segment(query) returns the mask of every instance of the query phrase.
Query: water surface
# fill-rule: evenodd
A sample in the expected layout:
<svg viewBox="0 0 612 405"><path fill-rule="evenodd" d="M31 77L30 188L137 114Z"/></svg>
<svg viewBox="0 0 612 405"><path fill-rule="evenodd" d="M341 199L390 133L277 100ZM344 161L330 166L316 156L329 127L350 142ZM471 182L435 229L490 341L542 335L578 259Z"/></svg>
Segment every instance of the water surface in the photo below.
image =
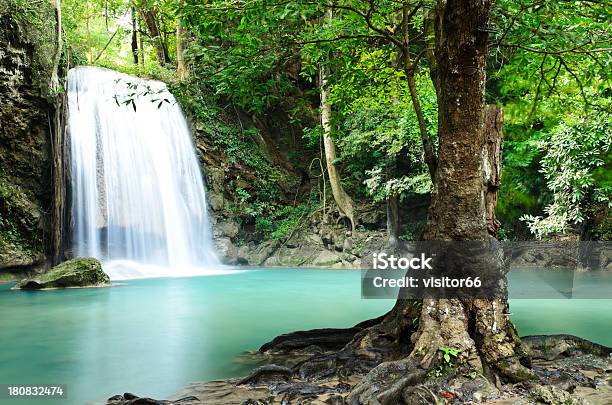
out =
<svg viewBox="0 0 612 405"><path fill-rule="evenodd" d="M58 290L41 292L9 291L10 285L0 285L0 306L2 313L0 332L0 383L67 384L68 400L60 402L45 400L39 403L80 404L102 402L109 396L127 391L158 398L168 397L190 382L244 375L249 367L235 360L244 351L255 349L278 334L301 329L328 327L349 327L363 320L383 314L394 304L392 300L361 300L359 270L265 269L202 277L145 279L127 281L125 285L110 288ZM603 344L612 345L612 300L538 300L512 300L513 318L521 334L562 333L574 334Z"/></svg>

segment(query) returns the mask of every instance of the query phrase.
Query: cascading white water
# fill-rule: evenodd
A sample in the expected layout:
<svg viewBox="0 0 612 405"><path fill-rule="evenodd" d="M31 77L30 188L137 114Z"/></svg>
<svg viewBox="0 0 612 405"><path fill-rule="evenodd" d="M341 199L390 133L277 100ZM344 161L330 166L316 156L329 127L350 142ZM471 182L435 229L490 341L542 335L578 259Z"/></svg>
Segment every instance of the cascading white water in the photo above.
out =
<svg viewBox="0 0 612 405"><path fill-rule="evenodd" d="M145 80L102 68L76 67L68 72L68 127L70 140L74 249L77 256L91 256L101 259L105 269L113 279L200 274L220 263L215 254L205 196L205 191L189 128L178 104L162 82Z"/></svg>

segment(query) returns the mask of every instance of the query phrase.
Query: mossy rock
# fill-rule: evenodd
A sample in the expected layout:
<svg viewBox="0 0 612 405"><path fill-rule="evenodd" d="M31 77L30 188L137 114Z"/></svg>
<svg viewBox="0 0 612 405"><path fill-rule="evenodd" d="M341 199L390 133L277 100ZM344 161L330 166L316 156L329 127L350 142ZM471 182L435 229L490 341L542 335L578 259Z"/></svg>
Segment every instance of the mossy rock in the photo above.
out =
<svg viewBox="0 0 612 405"><path fill-rule="evenodd" d="M110 277L102 270L101 264L97 259L91 258L76 258L60 264L43 274L27 279L20 281L14 288L19 289L34 290L43 289L77 287L96 287L111 286Z"/></svg>

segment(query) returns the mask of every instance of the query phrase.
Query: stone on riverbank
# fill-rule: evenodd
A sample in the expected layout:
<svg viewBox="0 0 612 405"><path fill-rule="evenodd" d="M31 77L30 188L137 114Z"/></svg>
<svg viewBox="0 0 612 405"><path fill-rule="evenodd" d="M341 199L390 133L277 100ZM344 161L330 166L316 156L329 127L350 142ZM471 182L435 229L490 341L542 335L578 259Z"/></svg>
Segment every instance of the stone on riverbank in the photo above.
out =
<svg viewBox="0 0 612 405"><path fill-rule="evenodd" d="M125 393L122 395L116 395L112 397L107 400L107 405L182 405L201 404L198 398L192 396L179 399L174 401L166 400L156 400L151 398L145 397L139 397L133 394L129 393Z"/></svg>
<svg viewBox="0 0 612 405"><path fill-rule="evenodd" d="M100 263L97 259L91 258L76 258L60 264L56 266L47 272L21 281L15 287L15 289L35 290L56 288L79 287L96 287L111 286L110 277L103 271Z"/></svg>

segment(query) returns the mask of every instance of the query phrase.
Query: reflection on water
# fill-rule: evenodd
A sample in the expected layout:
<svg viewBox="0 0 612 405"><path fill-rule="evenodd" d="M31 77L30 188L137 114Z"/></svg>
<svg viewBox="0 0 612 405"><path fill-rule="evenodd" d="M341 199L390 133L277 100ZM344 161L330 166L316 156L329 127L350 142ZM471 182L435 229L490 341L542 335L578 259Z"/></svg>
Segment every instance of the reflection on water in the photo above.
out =
<svg viewBox="0 0 612 405"><path fill-rule="evenodd" d="M168 397L190 382L241 375L247 372L247 367L233 360L245 350L255 349L276 335L299 329L351 326L362 320L380 315L392 307L393 300L361 300L359 271L347 271L277 269L251 271L203 277L130 280L124 285L109 288L60 290L41 292L9 291L10 285L0 286L0 306L2 313L0 336L0 383L67 384L68 400L58 403L80 404L103 400L111 395L127 391L159 398ZM512 300L511 309L520 334L561 333L573 334L612 346L612 300Z"/></svg>

